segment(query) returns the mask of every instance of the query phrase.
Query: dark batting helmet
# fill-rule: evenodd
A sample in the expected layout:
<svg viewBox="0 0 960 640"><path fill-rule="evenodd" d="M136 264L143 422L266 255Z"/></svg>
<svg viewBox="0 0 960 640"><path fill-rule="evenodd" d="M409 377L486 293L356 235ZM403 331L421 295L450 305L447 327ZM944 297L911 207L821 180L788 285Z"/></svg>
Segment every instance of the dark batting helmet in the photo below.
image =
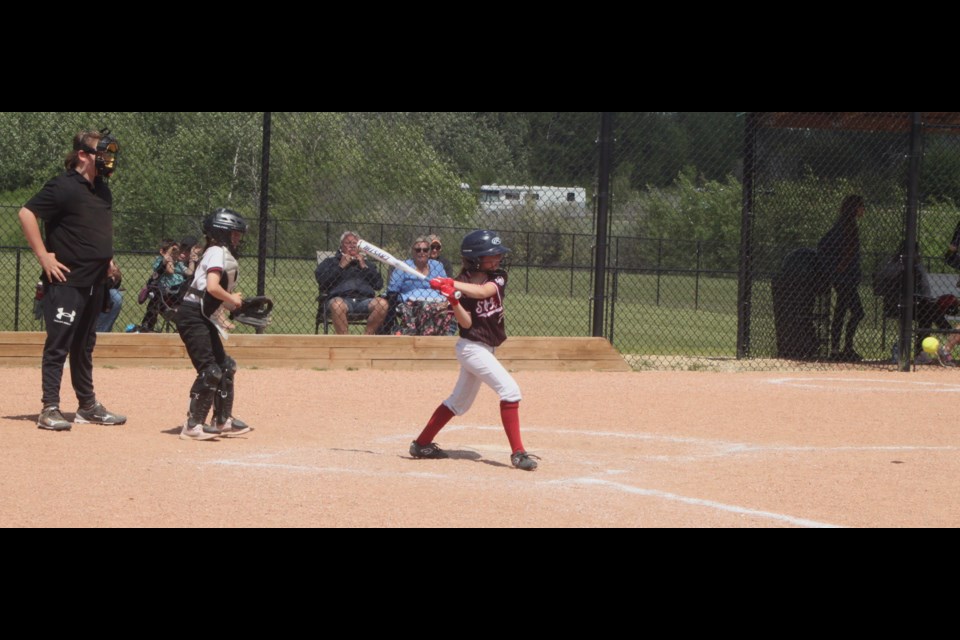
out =
<svg viewBox="0 0 960 640"><path fill-rule="evenodd" d="M204 233L220 245L229 247L235 254L239 248L239 242L235 247L232 242L232 232L246 233L248 226L242 216L234 211L224 208L219 208L204 219L203 224Z"/></svg>
<svg viewBox="0 0 960 640"><path fill-rule="evenodd" d="M500 236L495 232L488 230L476 230L466 235L461 244L461 255L475 270L479 265L479 258L487 256L506 254L511 250L503 245Z"/></svg>

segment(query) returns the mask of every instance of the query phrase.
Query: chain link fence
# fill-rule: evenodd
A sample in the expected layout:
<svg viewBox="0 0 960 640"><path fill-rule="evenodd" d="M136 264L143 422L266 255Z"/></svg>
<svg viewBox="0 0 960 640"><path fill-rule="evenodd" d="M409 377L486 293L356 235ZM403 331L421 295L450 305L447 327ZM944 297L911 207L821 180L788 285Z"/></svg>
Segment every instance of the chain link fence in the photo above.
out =
<svg viewBox="0 0 960 640"><path fill-rule="evenodd" d="M775 113L755 119L753 205L754 210L752 268L756 279L751 308L753 318L749 353L820 361L862 359L876 362L891 361L891 343L897 332L884 316L882 304L871 288L871 276L896 252L903 236L909 152L908 113L888 114L899 120L894 130L851 130L832 120L832 113L808 113L802 121L798 114L779 122ZM857 247L827 247L831 240L826 236L842 216L842 203L850 196L863 196L865 211L862 218L851 223L859 239L859 255L837 256L837 252L858 251ZM841 298L847 277L855 279L852 289L864 313L858 325L852 316L860 315L855 308L845 313ZM845 268L846 275L835 273Z"/></svg>
<svg viewBox="0 0 960 640"><path fill-rule="evenodd" d="M317 332L317 259L337 250L341 234L348 229L406 260L415 238L435 233L443 239L443 256L457 266L459 240L472 228L495 228L510 248L507 329L511 335L606 336L638 368L784 368L838 366L830 331L837 296L825 283L817 245L837 219L844 198L863 195L866 212L858 226L862 278L857 289L865 315L852 333L852 349L867 362L888 364L903 318L890 316L872 286L872 278L905 242L911 198L910 176L918 176L915 205L921 261L941 291L953 286L942 257L959 215L954 204L960 185L960 157L952 113L925 113L911 136L911 113L765 112L308 112L232 113L190 112L0 113L0 134L11 143L0 162L0 292L0 330L40 331L33 300L39 270L16 221L19 208L61 167L72 137L81 128L108 126L123 146L113 182L116 256L124 275L124 301L114 331L139 324L146 310L135 300L163 240L199 235L202 216L221 205L237 210L251 222L241 257L241 290L271 295L277 303L271 333L303 334ZM912 144L917 142L922 162L910 165ZM600 135L605 118L612 128L609 140ZM598 238L603 246L604 264L597 265Z"/></svg>
<svg viewBox="0 0 960 640"><path fill-rule="evenodd" d="M745 207L753 214L746 229L749 249L747 275L752 286L746 309L748 313L738 325L738 352L755 358L783 357L812 362L896 364L905 370L914 356L919 363L931 359L919 349L921 340L931 329L952 327L957 308L948 298L957 294L957 272L943 260L960 213L956 208L958 141L960 114L947 112L757 112L746 115ZM847 215L853 215L851 244L849 226L841 247L832 244ZM843 208L860 196L864 205L862 217ZM915 272L907 291L903 272ZM892 280L887 266L894 265Z"/></svg>

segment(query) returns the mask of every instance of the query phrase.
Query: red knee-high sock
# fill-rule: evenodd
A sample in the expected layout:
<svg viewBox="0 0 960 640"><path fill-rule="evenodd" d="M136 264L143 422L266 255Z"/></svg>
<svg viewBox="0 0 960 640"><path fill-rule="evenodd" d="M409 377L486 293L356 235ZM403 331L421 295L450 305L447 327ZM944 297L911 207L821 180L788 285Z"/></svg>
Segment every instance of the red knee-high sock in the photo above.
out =
<svg viewBox="0 0 960 640"><path fill-rule="evenodd" d="M501 402L500 407L502 423L511 447L512 453L525 450L522 441L520 433L519 408L519 402Z"/></svg>
<svg viewBox="0 0 960 640"><path fill-rule="evenodd" d="M455 415L445 404L441 404L434 413L416 441L421 446L425 446L431 443L433 439L439 432Z"/></svg>

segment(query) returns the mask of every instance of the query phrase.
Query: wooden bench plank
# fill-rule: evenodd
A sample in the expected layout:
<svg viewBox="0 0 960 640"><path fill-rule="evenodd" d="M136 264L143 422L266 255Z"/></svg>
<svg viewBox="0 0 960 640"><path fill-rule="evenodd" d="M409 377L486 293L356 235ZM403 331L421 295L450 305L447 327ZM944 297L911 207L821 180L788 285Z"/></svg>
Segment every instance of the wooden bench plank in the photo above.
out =
<svg viewBox="0 0 960 640"><path fill-rule="evenodd" d="M455 352L456 337L272 335L244 335L232 335L224 347L244 367L285 368L414 370L456 370L459 366ZM498 357L508 370L603 371L629 371L630 367L605 339L596 338L511 337L497 352ZM98 335L94 364L101 366L191 368L191 363L177 334L131 334L111 333ZM0 366L39 366L45 337L43 332L0 332Z"/></svg>
<svg viewBox="0 0 960 640"><path fill-rule="evenodd" d="M46 333L30 332L0 332L0 345L43 345L46 338Z"/></svg>

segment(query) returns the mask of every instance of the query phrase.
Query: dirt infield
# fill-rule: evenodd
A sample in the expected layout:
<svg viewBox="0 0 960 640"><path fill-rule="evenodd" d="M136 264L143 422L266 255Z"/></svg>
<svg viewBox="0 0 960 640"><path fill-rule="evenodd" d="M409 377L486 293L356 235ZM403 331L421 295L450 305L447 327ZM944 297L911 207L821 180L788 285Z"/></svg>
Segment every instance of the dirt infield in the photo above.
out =
<svg viewBox="0 0 960 640"><path fill-rule="evenodd" d="M77 425L67 434L36 430L40 380L39 368L0 368L0 527L960 527L960 432L951 409L960 395L960 371L803 373L516 373L525 397L520 414L527 449L543 459L537 473L512 470L493 394L485 388L473 410L443 431L437 439L454 457L439 461L410 460L407 445L455 382L455 372L429 372L240 370L236 413L257 428L248 437L208 442L184 442L177 438L193 376L189 369L96 369L98 396L110 409L129 415L126 427ZM64 411L71 417L76 404L65 375Z"/></svg>

